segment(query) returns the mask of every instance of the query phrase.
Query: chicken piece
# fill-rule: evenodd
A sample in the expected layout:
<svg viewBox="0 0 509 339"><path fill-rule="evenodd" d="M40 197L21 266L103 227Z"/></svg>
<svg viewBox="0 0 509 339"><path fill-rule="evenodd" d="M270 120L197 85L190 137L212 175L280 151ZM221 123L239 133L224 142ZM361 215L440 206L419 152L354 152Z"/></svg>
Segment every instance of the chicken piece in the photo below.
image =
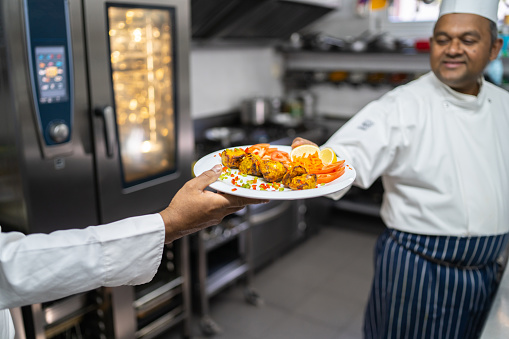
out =
<svg viewBox="0 0 509 339"><path fill-rule="evenodd" d="M246 155L245 151L242 149L238 148L235 148L231 149L225 149L221 154L221 156L222 164L227 167L232 168L239 168L239 166L242 160Z"/></svg>
<svg viewBox="0 0 509 339"><path fill-rule="evenodd" d="M239 172L243 174L246 174L256 176L262 176L262 174L260 170L261 159L258 155L254 154L247 154L242 160L239 167Z"/></svg>
<svg viewBox="0 0 509 339"><path fill-rule="evenodd" d="M299 190L316 188L316 184L317 178L315 174L305 174L303 175L294 177L291 181L289 187L293 190Z"/></svg>
<svg viewBox="0 0 509 339"><path fill-rule="evenodd" d="M302 166L298 165L297 166L291 167L284 176L282 180L282 184L286 187L289 187L290 184L292 179L297 176L301 176L302 175L307 174L307 170Z"/></svg>
<svg viewBox="0 0 509 339"><path fill-rule="evenodd" d="M281 181L284 175L286 174L287 170L283 163L278 161L268 160L262 160L260 167L261 172L264 179L268 182L272 183Z"/></svg>

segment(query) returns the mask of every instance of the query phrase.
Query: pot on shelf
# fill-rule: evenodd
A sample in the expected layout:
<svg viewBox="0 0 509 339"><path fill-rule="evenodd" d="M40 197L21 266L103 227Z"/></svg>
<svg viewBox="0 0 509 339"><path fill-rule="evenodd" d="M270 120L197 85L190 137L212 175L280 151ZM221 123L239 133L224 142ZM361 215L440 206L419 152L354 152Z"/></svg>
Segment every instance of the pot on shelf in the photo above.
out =
<svg viewBox="0 0 509 339"><path fill-rule="evenodd" d="M277 105L278 99L274 98L257 97L244 100L241 105L241 120L242 124L247 125L252 125L257 126L262 125L270 121L273 114L277 108L275 106Z"/></svg>

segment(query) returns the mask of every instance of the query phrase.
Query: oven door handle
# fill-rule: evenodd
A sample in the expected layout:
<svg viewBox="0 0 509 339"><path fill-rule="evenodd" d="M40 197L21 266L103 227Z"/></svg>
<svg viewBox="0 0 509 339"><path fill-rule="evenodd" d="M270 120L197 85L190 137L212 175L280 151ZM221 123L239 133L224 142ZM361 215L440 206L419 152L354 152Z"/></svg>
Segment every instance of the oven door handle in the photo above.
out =
<svg viewBox="0 0 509 339"><path fill-rule="evenodd" d="M107 157L111 158L113 157L115 140L115 120L113 107L108 105L101 108L97 108L95 111L96 115L102 117L104 125L105 140L106 150Z"/></svg>

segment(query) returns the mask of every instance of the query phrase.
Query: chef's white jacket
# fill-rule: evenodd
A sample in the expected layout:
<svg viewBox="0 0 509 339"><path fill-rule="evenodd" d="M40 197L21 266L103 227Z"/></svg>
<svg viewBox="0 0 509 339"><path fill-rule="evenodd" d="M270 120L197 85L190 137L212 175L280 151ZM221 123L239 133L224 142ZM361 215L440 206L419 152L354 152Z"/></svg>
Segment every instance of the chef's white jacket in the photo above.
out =
<svg viewBox="0 0 509 339"><path fill-rule="evenodd" d="M460 236L477 235L493 235L509 232L509 92L480 79L480 93L476 96L462 94L453 90L441 82L431 72L414 81L395 89L367 106L352 118L322 146L333 148L338 155L349 160L358 173L354 185L367 188L381 175L385 192L381 209L381 216L388 227L407 232L419 234Z"/></svg>
<svg viewBox="0 0 509 339"><path fill-rule="evenodd" d="M144 216L130 218L105 225L71 230L57 231L50 234L32 234L27 236L17 232L2 233L0 227L0 339L14 338L14 329L9 308L49 301L104 286L136 285L145 283L151 280L159 267L162 256L165 234L164 222L158 213Z"/></svg>

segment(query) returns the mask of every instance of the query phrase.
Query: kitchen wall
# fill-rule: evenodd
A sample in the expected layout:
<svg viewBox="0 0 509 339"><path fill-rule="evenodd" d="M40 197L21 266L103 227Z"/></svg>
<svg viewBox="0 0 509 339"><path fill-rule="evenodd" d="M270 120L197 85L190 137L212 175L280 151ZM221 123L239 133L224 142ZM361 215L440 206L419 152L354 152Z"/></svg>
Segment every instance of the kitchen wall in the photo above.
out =
<svg viewBox="0 0 509 339"><path fill-rule="evenodd" d="M310 91L315 95L317 104L317 115L321 116L337 118L349 118L359 111L370 102L379 98L393 88L387 85L375 87L368 85L361 85L355 86L347 85L333 86L335 85L322 84L310 87Z"/></svg>
<svg viewBox="0 0 509 339"><path fill-rule="evenodd" d="M359 0L341 0L341 5L338 9L327 16L306 27L305 31L311 31L322 32L339 38L354 37L359 35L363 32L369 30L372 32L389 32L392 36L406 38L422 38L426 39L431 35L433 22L395 23L390 23L387 17L387 9L378 10L370 12L367 7L362 7L358 5ZM434 6L438 3L431 5L427 5L421 4L421 6Z"/></svg>
<svg viewBox="0 0 509 339"><path fill-rule="evenodd" d="M276 52L274 48L269 46L193 46L191 52L191 110L193 119L212 116L237 110L240 106L241 101L245 98L256 96L282 96L282 84L281 80L283 69L283 63L282 56Z"/></svg>

